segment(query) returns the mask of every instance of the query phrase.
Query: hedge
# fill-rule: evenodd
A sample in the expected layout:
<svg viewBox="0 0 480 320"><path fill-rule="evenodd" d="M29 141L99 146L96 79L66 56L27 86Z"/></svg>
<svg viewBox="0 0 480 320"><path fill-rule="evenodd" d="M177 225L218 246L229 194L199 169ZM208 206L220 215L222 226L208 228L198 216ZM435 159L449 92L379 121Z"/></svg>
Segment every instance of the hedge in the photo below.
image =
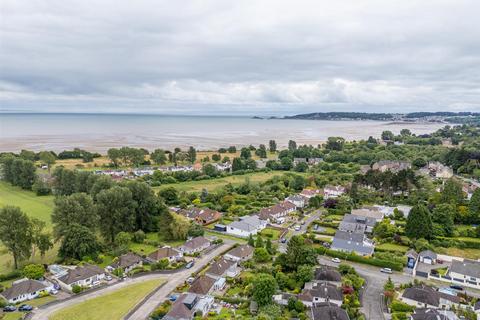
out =
<svg viewBox="0 0 480 320"><path fill-rule="evenodd" d="M394 300L390 305L390 306L392 313L395 312L414 312L412 311L416 308L400 301Z"/></svg>
<svg viewBox="0 0 480 320"><path fill-rule="evenodd" d="M8 280L12 280L18 278L22 276L22 272L20 270L16 270L5 274L0 274L0 282L6 281Z"/></svg>
<svg viewBox="0 0 480 320"><path fill-rule="evenodd" d="M388 261L369 257L365 257L357 255L352 253L348 253L340 251L337 251L321 247L316 248L318 254L322 255L325 254L329 256L344 259L350 261L371 265L379 267L391 268L392 270L401 271L403 270L403 264L391 261Z"/></svg>
<svg viewBox="0 0 480 320"><path fill-rule="evenodd" d="M468 248L471 249L480 249L480 240L474 239L471 240L463 238L464 239L453 238L443 237L439 237L436 239L431 241L433 245L437 246L446 247Z"/></svg>

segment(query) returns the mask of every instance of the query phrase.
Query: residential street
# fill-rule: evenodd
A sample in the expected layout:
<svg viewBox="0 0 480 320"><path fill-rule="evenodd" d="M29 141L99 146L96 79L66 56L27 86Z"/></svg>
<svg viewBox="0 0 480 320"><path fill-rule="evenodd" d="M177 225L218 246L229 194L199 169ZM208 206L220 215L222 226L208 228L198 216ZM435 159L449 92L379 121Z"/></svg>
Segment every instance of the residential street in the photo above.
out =
<svg viewBox="0 0 480 320"><path fill-rule="evenodd" d="M304 225L300 225L301 229L297 231L295 230L291 230L290 235L290 236L302 234L306 232L307 228L312 222L316 220L320 217L322 213L321 210L316 210L304 219L305 223ZM281 243L279 240L279 249L278 247L279 252L284 253L286 252L286 250L288 242L286 243ZM287 237L287 241L290 238L288 237Z"/></svg>
<svg viewBox="0 0 480 320"><path fill-rule="evenodd" d="M140 307L129 319L146 319L151 311L153 311L158 304L168 297L169 293L179 285L183 283L191 274L200 270L218 255L226 250L235 243L230 240L225 240L224 244L205 255L197 259L194 266L190 269L180 269L178 272L170 274L149 274L135 278L127 278L127 280L119 282L115 284L96 291L54 304L39 308L34 311L31 319L38 320L46 320L54 313L62 309L85 301L97 297L110 293L129 285L153 279L164 279L168 282Z"/></svg>

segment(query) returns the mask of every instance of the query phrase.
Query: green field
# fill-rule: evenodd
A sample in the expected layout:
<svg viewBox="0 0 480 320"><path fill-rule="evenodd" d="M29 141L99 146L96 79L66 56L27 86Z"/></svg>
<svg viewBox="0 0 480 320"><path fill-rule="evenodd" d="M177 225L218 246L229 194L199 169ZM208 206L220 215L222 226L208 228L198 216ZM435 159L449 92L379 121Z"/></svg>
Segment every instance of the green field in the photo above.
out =
<svg viewBox="0 0 480 320"><path fill-rule="evenodd" d="M123 316L145 297L149 293L161 284L164 280L158 279L156 280L151 280L131 285L123 288L111 293L95 298L86 301L64 309L56 313L48 319L53 320L101 320L108 319L112 320L123 319Z"/></svg>
<svg viewBox="0 0 480 320"><path fill-rule="evenodd" d="M7 205L19 206L28 216L36 218L46 222L50 227L51 223L51 214L53 210L53 196L37 196L33 191L26 191L16 187L12 186L4 181L0 181L0 207Z"/></svg>
<svg viewBox="0 0 480 320"><path fill-rule="evenodd" d="M274 241L279 239L282 232L282 231L272 228L268 227L264 229L260 232L260 234L264 239L269 238Z"/></svg>
<svg viewBox="0 0 480 320"><path fill-rule="evenodd" d="M240 185L245 182L247 178L254 183L259 182L263 182L269 179L274 176L278 176L283 174L283 172L275 171L269 172L261 172L251 173L243 175L233 175L226 177L214 179L195 181L180 182L174 184L170 184L153 188L157 191L163 188L171 187L175 187L178 191L195 192L201 192L203 188L209 191L213 191L230 183L234 185Z"/></svg>
<svg viewBox="0 0 480 320"><path fill-rule="evenodd" d="M384 243L376 246L376 248L377 248L384 251L388 251L405 253L408 251L409 247L407 246L391 243Z"/></svg>

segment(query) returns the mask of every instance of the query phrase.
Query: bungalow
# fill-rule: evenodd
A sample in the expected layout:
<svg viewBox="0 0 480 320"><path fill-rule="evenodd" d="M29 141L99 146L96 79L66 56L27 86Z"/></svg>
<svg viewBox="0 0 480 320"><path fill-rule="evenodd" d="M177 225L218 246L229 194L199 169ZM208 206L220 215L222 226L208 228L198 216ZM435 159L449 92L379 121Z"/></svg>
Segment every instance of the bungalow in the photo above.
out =
<svg viewBox="0 0 480 320"><path fill-rule="evenodd" d="M247 244L243 244L236 247L227 252L224 256L225 259L228 260L232 261L237 262L245 261L251 259L253 256L254 248L251 246Z"/></svg>
<svg viewBox="0 0 480 320"><path fill-rule="evenodd" d="M295 205L296 208L304 208L306 205L308 201L309 200L301 195L293 195L288 197L285 200Z"/></svg>
<svg viewBox="0 0 480 320"><path fill-rule="evenodd" d="M78 266L73 269L69 269L66 274L58 278L57 279L61 287L69 291L72 291L73 286L77 285L81 287L92 287L100 284L100 281L105 278L105 272L100 267L93 265L87 264L82 266Z"/></svg>
<svg viewBox="0 0 480 320"><path fill-rule="evenodd" d="M141 257L134 253L130 252L125 254L118 257L118 259L109 266L112 269L116 269L120 268L121 269L125 272L127 273L137 267L141 267L143 265L143 261Z"/></svg>
<svg viewBox="0 0 480 320"><path fill-rule="evenodd" d="M446 166L441 163L437 161L431 161L433 162L428 162L428 163L425 167L421 169L421 172L425 173L436 179L448 179L452 177L453 175L453 171L450 167Z"/></svg>
<svg viewBox="0 0 480 320"><path fill-rule="evenodd" d="M178 248L178 249L185 254L192 254L196 253L201 252L209 247L210 247L211 243L207 238L200 236L199 236L185 242L186 243Z"/></svg>
<svg viewBox="0 0 480 320"><path fill-rule="evenodd" d="M208 295L202 296L192 293L185 293L180 295L173 305L170 310L162 319L165 320L189 320L193 319L196 313L200 313L202 317L206 315L212 306L214 301L214 298Z"/></svg>
<svg viewBox="0 0 480 320"><path fill-rule="evenodd" d="M421 285L405 289L400 299L403 302L410 305L421 308L437 308L444 309L453 305L460 303L460 298L447 294L436 291L435 289L429 286Z"/></svg>
<svg viewBox="0 0 480 320"><path fill-rule="evenodd" d="M371 233L377 221L374 218L356 215L350 214L345 214L343 219L338 228L339 230L349 232L362 233L366 232Z"/></svg>
<svg viewBox="0 0 480 320"><path fill-rule="evenodd" d="M245 237L249 237L251 235L255 235L265 228L266 228L267 223L265 220L261 220L256 214L251 216L245 216L240 218L240 220L233 222L227 226L227 230L226 232L235 236Z"/></svg>
<svg viewBox="0 0 480 320"><path fill-rule="evenodd" d="M2 295L8 303L14 304L33 299L37 298L41 292L48 292L53 289L53 285L51 283L34 280L24 278L13 282L11 287L7 289L0 293L1 297Z"/></svg>
<svg viewBox="0 0 480 320"><path fill-rule="evenodd" d="M286 218L285 217L290 213L294 212L297 206L291 202L287 201L282 201L284 202L279 203L267 208L262 208L259 213L259 219L269 221L273 223L281 223L285 222Z"/></svg>
<svg viewBox="0 0 480 320"><path fill-rule="evenodd" d="M221 259L215 262L207 269L205 274L210 277L218 280L219 278L228 277L236 277L239 273L239 269L236 262L227 260L223 258L221 258Z"/></svg>
<svg viewBox="0 0 480 320"><path fill-rule="evenodd" d="M423 250L425 251L421 251L418 255L419 257L419 261L423 263L432 265L436 263L437 259L437 254L434 252L430 250Z"/></svg>
<svg viewBox="0 0 480 320"><path fill-rule="evenodd" d="M323 190L325 200L326 199L331 198L335 198L340 196L346 192L346 191L345 187L341 186L336 186L326 185Z"/></svg>
<svg viewBox="0 0 480 320"><path fill-rule="evenodd" d="M340 288L333 284L325 282L320 283L313 283L312 289L303 289L302 292L298 296L298 300L308 307L312 307L318 303L329 302L338 306L341 306L343 302L343 294Z"/></svg>
<svg viewBox="0 0 480 320"><path fill-rule="evenodd" d="M456 260L452 260L452 263L448 273L454 283L460 283L467 286L475 288L480 289L480 262L468 259L464 259L463 261Z"/></svg>
<svg viewBox="0 0 480 320"><path fill-rule="evenodd" d="M188 291L189 292L201 295L206 295L213 291L223 289L225 286L226 281L225 278L223 278L215 279L208 276L202 275L195 279L192 283Z"/></svg>
<svg viewBox="0 0 480 320"><path fill-rule="evenodd" d="M311 308L311 320L348 320L350 319L346 311L337 305L329 302L320 303Z"/></svg>
<svg viewBox="0 0 480 320"><path fill-rule="evenodd" d="M354 252L359 255L366 256L372 255L374 251L374 245L364 234L360 233L352 233L344 231L338 230L335 234L331 247L332 250L342 251L349 252Z"/></svg>
<svg viewBox="0 0 480 320"><path fill-rule="evenodd" d="M293 294L287 293L282 293L284 292L277 294L272 296L274 302L280 305L286 306L288 305L288 301L293 298L295 299L297 297Z"/></svg>
<svg viewBox="0 0 480 320"><path fill-rule="evenodd" d="M315 281L326 281L330 282L341 283L342 280L341 275L336 269L326 266L321 266L315 270L314 277Z"/></svg>
<svg viewBox="0 0 480 320"><path fill-rule="evenodd" d="M213 210L209 208L199 208L193 207L195 208L187 209L181 209L177 212L183 215L192 220L193 220L202 225L207 225L213 223L218 220L222 217L222 213L219 212L215 210Z"/></svg>
<svg viewBox="0 0 480 320"><path fill-rule="evenodd" d="M177 261L183 258L183 252L174 248L167 246L163 246L165 247L160 248L148 255L147 259L152 262L157 262L163 259L168 259L169 263L171 263L175 261Z"/></svg>
<svg viewBox="0 0 480 320"><path fill-rule="evenodd" d="M357 209L353 209L351 212L352 215L360 216L368 218L373 218L377 222L379 222L383 220L384 216L385 216L383 212L376 207L362 207L364 208Z"/></svg>
<svg viewBox="0 0 480 320"><path fill-rule="evenodd" d="M376 162L372 165L372 169L375 170L382 172L390 171L395 173L404 170L410 169L411 167L411 163L409 162L403 161L399 161L384 160Z"/></svg>
<svg viewBox="0 0 480 320"><path fill-rule="evenodd" d="M440 311L436 309L426 308L417 308L412 315L411 313L409 320L457 320L458 318L455 314L454 312L445 310Z"/></svg>
<svg viewBox="0 0 480 320"><path fill-rule="evenodd" d="M301 193L299 194L308 200L313 197L319 195L323 197L323 190L315 189L303 189Z"/></svg>

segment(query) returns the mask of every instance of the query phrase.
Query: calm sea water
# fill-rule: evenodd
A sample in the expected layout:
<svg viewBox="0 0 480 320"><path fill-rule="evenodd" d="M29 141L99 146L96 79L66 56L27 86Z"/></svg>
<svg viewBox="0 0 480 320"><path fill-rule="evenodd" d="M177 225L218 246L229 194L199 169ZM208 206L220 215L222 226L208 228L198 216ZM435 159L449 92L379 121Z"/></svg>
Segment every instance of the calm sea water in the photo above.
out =
<svg viewBox="0 0 480 320"><path fill-rule="evenodd" d="M444 125L425 123L401 124L376 121L328 121L306 120L259 120L246 117L184 116L95 114L0 114L0 151L18 151L22 149L60 151L77 147L93 151L104 152L111 147L127 146L142 147L149 149L193 146L201 150L211 150L228 145L268 144L269 139L274 139L280 147L285 146L291 138L299 143L316 144L323 142L330 136L341 136L349 140L365 139L371 136L379 137L383 130L390 130L397 134L404 127L418 134L433 132Z"/></svg>

